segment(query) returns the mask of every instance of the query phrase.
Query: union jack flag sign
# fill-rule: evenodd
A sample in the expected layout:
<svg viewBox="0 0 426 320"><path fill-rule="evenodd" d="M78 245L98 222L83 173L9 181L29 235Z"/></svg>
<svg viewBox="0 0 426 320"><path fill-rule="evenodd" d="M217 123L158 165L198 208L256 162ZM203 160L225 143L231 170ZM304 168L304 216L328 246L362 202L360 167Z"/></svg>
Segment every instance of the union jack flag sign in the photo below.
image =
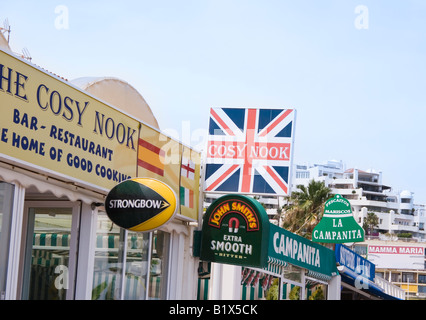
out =
<svg viewBox="0 0 426 320"><path fill-rule="evenodd" d="M227 192L247 194L289 195L290 184L294 131L296 109L273 109L211 108L210 114L209 133L207 152L205 179L205 192Z"/></svg>

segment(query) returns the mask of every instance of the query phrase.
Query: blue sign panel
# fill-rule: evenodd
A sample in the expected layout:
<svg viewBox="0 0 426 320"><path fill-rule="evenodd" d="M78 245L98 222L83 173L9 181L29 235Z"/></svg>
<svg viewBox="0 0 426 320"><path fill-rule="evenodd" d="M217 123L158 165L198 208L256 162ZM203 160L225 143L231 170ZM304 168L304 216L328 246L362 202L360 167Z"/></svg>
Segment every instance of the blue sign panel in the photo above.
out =
<svg viewBox="0 0 426 320"><path fill-rule="evenodd" d="M336 262L342 266L344 266L349 269L355 273L363 276L373 282L375 277L375 264L364 258L356 253L345 246L341 244L336 244L335 247Z"/></svg>

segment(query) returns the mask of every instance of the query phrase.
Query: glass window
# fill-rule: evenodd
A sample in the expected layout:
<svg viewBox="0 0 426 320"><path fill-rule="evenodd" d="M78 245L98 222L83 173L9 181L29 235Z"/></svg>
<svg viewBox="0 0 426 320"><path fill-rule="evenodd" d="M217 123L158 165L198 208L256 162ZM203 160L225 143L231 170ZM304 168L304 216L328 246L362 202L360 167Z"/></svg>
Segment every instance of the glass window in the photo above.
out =
<svg viewBox="0 0 426 320"><path fill-rule="evenodd" d="M287 266L283 268L283 278L295 282L301 283L302 281L302 275L303 269L293 265L289 264Z"/></svg>
<svg viewBox="0 0 426 320"><path fill-rule="evenodd" d="M4 182L0 182L0 299L4 299L5 292L6 288L7 270L9 251L11 221L13 206L14 185L9 184Z"/></svg>
<svg viewBox="0 0 426 320"><path fill-rule="evenodd" d="M415 282L415 277L414 273L410 273L404 272L402 274L402 281L405 282L411 282L411 283Z"/></svg>
<svg viewBox="0 0 426 320"><path fill-rule="evenodd" d="M283 280L282 287L282 299L287 300L304 300L304 297L302 295L302 290L301 286L305 284L302 283L302 275L303 269L293 265L289 264L283 268L283 272L282 279Z"/></svg>
<svg viewBox="0 0 426 320"><path fill-rule="evenodd" d="M301 286L296 285L291 283L283 282L282 297L283 300L303 300Z"/></svg>
<svg viewBox="0 0 426 320"><path fill-rule="evenodd" d="M123 300L165 299L167 294L169 249L170 242L168 233L157 231L150 233L145 233L128 231L113 224L104 212L99 212L98 217L93 281L92 300Z"/></svg>
<svg viewBox="0 0 426 320"><path fill-rule="evenodd" d="M129 231L127 237L127 243L125 271L124 290L123 299L128 300L142 300L146 299L146 295L147 273L149 269L149 255L148 257L149 249L149 233L133 232Z"/></svg>
<svg viewBox="0 0 426 320"><path fill-rule="evenodd" d="M121 298L121 277L123 268L124 230L121 230L108 219L105 214L99 213L97 224L97 231L95 248L94 267L93 282L92 299L97 300L116 300Z"/></svg>
<svg viewBox="0 0 426 320"><path fill-rule="evenodd" d="M401 282L401 275L398 273L392 273L391 276L391 282Z"/></svg>
<svg viewBox="0 0 426 320"><path fill-rule="evenodd" d="M168 279L169 254L170 242L170 238L169 234L161 231L155 231L153 234L153 241L151 257L150 282L149 299L166 299Z"/></svg>
<svg viewBox="0 0 426 320"><path fill-rule="evenodd" d="M26 250L25 267L24 278L23 299L38 300L63 300L67 298L67 292L69 288L68 277L68 271L70 259L70 250L72 219L72 208L30 208L28 228L28 236Z"/></svg>

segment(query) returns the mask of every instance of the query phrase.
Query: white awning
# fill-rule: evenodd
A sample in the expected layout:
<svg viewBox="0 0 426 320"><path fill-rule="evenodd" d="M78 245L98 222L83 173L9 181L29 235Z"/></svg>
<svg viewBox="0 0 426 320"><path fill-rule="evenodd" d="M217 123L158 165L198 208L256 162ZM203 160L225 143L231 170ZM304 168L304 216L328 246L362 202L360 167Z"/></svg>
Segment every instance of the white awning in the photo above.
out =
<svg viewBox="0 0 426 320"><path fill-rule="evenodd" d="M40 193L50 192L58 198L65 197L72 201L77 201L79 200L87 204L90 204L94 202L103 202L102 196L95 193L92 196L90 191L71 184L68 184L64 182L23 169L14 168L12 165L3 164L0 167L0 179L6 182L19 185L27 189L34 186ZM10 166L11 168L6 168L6 166Z"/></svg>

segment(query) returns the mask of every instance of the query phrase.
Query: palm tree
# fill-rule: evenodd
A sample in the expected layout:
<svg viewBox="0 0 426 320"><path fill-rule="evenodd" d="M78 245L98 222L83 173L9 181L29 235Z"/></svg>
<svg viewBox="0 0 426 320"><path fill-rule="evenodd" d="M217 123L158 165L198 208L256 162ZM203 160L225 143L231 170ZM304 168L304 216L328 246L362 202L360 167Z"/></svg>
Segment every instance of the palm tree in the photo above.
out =
<svg viewBox="0 0 426 320"><path fill-rule="evenodd" d="M288 204L283 207L284 213L282 223L282 227L292 232L300 235L306 238L310 238L313 230L322 217L325 201L330 198L330 189L325 186L324 182L320 181L311 180L307 187L303 185L298 185L297 187L299 191L293 191L291 195L287 200Z"/></svg>
<svg viewBox="0 0 426 320"><path fill-rule="evenodd" d="M378 227L379 223L379 219L377 215L373 212L369 212L368 211L367 216L364 220L363 227L366 232L366 234L370 235L373 229Z"/></svg>

